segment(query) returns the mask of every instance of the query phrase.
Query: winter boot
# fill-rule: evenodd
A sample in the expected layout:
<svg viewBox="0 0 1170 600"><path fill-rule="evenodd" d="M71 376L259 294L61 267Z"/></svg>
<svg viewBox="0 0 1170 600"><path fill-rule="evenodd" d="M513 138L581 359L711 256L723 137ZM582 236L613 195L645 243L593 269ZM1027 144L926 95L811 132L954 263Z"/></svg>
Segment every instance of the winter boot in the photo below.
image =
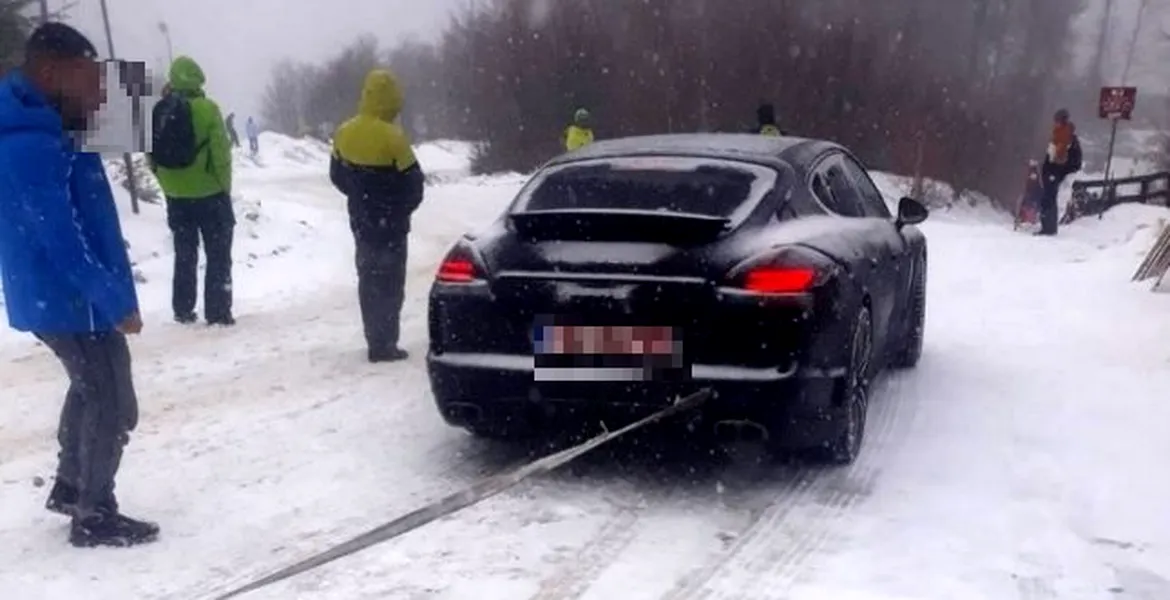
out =
<svg viewBox="0 0 1170 600"><path fill-rule="evenodd" d="M114 512L99 510L96 514L83 518L75 518L72 523L69 540L72 545L79 548L108 547L128 547L152 542L156 540L160 530L157 524L136 520Z"/></svg>
<svg viewBox="0 0 1170 600"><path fill-rule="evenodd" d="M66 516L73 516L79 496L78 490L73 486L58 479L56 480L45 505L46 510ZM101 504L99 509L117 514L118 506L116 499L112 496Z"/></svg>
<svg viewBox="0 0 1170 600"><path fill-rule="evenodd" d="M409 353L401 348L394 347L386 350L369 350L368 355L369 362L374 363L382 363L399 362L409 358Z"/></svg>

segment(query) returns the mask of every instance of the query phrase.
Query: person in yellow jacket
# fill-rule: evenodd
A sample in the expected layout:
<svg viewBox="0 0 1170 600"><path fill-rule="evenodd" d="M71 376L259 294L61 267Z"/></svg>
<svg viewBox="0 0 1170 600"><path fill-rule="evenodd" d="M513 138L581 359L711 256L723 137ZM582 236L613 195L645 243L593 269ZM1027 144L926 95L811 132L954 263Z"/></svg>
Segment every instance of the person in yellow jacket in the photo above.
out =
<svg viewBox="0 0 1170 600"><path fill-rule="evenodd" d="M406 133L396 121L403 107L403 95L397 81L389 71L379 69L370 72L365 80L357 115L342 124L334 134L330 173L332 183L347 199L350 224L355 240L359 301L370 362L389 362L405 360L409 355L399 345L400 315L404 299L408 236L412 215L422 202L425 178Z"/></svg>
<svg viewBox="0 0 1170 600"><path fill-rule="evenodd" d="M564 143L566 151L573 151L592 143L594 140L594 134L592 129L589 125L590 113L586 109L582 108L575 111L573 122L566 130L564 136Z"/></svg>

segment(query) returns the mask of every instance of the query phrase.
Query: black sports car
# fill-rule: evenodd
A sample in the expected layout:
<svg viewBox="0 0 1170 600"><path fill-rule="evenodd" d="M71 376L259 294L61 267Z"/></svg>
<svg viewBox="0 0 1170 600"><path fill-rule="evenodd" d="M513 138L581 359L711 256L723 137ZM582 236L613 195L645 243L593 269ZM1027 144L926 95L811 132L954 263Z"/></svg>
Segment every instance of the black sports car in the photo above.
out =
<svg viewBox="0 0 1170 600"><path fill-rule="evenodd" d="M781 447L817 448L834 462L850 463L861 449L870 380L882 366L915 366L922 351L927 261L925 236L915 227L929 215L922 203L904 197L893 216L866 170L848 150L830 142L760 135L660 135L601 142L551 161L536 173L501 217L484 231L460 239L440 266L430 295L428 371L436 403L447 422L487 437L513 437L572 421L642 417L681 396L710 386L716 394L697 417L715 429L752 431Z"/></svg>

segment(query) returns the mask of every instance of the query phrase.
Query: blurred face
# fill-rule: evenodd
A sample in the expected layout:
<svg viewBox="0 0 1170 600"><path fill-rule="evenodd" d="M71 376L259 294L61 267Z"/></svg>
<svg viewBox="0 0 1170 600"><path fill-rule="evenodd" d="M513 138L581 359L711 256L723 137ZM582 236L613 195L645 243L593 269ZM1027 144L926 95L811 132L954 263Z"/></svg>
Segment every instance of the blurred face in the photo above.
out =
<svg viewBox="0 0 1170 600"><path fill-rule="evenodd" d="M105 79L106 75L104 62L81 58L54 60L52 66L54 87L63 117L71 128L83 127L103 105L106 101Z"/></svg>
<svg viewBox="0 0 1170 600"><path fill-rule="evenodd" d="M1054 117L1054 123L1063 125L1068 122L1069 118L1068 114L1061 112L1057 112Z"/></svg>

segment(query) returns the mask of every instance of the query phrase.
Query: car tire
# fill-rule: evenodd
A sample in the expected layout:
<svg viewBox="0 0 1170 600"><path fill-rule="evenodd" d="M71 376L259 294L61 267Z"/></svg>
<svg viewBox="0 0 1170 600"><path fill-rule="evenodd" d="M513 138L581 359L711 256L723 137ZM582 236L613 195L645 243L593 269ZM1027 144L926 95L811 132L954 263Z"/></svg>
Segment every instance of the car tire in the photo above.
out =
<svg viewBox="0 0 1170 600"><path fill-rule="evenodd" d="M834 418L837 434L822 448L825 460L830 464L845 465L853 463L859 455L862 447L868 411L870 380L873 370L873 327L871 313L868 307L862 307L855 320L851 334L849 363L841 393L840 405Z"/></svg>
<svg viewBox="0 0 1170 600"><path fill-rule="evenodd" d="M918 364L923 352L926 305L926 264L924 256L917 264L909 299L910 305L906 329L902 337L903 342L901 348L893 358L892 367L900 369L908 369L913 368Z"/></svg>

